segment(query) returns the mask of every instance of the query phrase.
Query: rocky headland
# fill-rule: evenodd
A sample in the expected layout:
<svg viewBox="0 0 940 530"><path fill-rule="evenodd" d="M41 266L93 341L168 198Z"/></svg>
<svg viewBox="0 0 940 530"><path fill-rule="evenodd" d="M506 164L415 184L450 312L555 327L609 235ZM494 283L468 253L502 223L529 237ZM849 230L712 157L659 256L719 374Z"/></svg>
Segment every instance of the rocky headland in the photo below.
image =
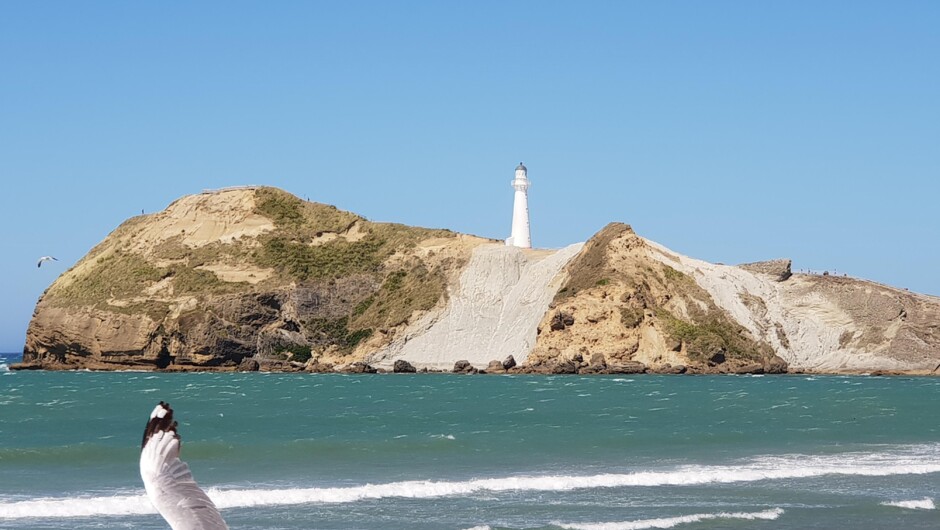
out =
<svg viewBox="0 0 940 530"><path fill-rule="evenodd" d="M40 298L28 329L21 369L267 370L352 373L439 371L466 373L780 373L784 372L940 374L940 299L853 278L792 273L789 259L731 266L714 264L683 256L636 235L627 224L611 223L588 241L557 250L520 250L494 240L451 232L374 222L328 205L308 202L275 188L249 187L218 190L181 198L161 212L130 218L53 283Z"/></svg>

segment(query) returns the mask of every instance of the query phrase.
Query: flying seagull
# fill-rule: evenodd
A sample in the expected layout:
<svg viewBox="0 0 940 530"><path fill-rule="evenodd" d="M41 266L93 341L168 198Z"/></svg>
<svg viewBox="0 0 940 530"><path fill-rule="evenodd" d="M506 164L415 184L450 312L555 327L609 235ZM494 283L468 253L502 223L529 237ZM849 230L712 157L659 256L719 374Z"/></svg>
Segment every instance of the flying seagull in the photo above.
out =
<svg viewBox="0 0 940 530"><path fill-rule="evenodd" d="M151 414L143 436L140 460L140 471L149 499L173 530L229 530L216 507L203 490L197 485L187 464L179 459L180 449L180 438L177 432L177 422L173 420L173 412L168 403L160 401Z"/></svg>
<svg viewBox="0 0 940 530"><path fill-rule="evenodd" d="M56 257L50 256L43 256L39 258L37 265L37 267L41 267L42 263L48 261L58 261Z"/></svg>

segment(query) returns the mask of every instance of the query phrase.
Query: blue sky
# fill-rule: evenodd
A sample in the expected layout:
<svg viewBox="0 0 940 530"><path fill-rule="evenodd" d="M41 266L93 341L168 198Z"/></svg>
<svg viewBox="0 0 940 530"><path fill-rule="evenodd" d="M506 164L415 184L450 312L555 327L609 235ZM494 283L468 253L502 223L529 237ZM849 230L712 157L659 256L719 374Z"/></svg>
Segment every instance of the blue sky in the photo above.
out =
<svg viewBox="0 0 940 530"><path fill-rule="evenodd" d="M586 239L610 221L630 222L639 233L685 254L726 264L789 256L797 268L828 269L940 296L937 201L940 194L940 2L374 2L0 2L0 226L2 231L0 351L20 351L35 302L48 285L128 216L160 210L181 195L242 183L271 185L381 221L392 221L503 238L510 230L513 168L522 160L529 167L532 235L535 246L557 247ZM36 269L37 257L55 254L61 262Z"/></svg>

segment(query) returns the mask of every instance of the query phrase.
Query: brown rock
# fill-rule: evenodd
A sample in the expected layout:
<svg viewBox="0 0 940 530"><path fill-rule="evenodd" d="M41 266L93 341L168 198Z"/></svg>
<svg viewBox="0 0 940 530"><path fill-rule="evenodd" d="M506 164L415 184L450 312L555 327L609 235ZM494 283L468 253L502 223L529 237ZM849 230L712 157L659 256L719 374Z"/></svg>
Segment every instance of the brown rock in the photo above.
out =
<svg viewBox="0 0 940 530"><path fill-rule="evenodd" d="M341 369L341 373L358 374L373 374L377 373L377 369L368 364L363 362L355 362Z"/></svg>
<svg viewBox="0 0 940 530"><path fill-rule="evenodd" d="M605 356L601 353L597 352L591 355L590 360L588 364L592 367L606 368L607 364L605 358Z"/></svg>
<svg viewBox="0 0 940 530"><path fill-rule="evenodd" d="M573 325L575 321L573 316L565 312L559 311L553 317L550 323L550 330L555 331L564 330L565 328Z"/></svg>
<svg viewBox="0 0 940 530"><path fill-rule="evenodd" d="M613 364L607 364L607 373L612 374L639 374L644 373L648 370L644 363L637 361L628 361L623 363Z"/></svg>
<svg viewBox="0 0 940 530"><path fill-rule="evenodd" d="M570 360L562 360L555 363L551 368L551 374L574 374L578 373L578 368L576 363Z"/></svg>
<svg viewBox="0 0 940 530"><path fill-rule="evenodd" d="M648 373L652 373L668 375L675 375L687 373L687 367L683 365L671 365L670 363L666 363L666 364L654 367L650 367L648 370Z"/></svg>
<svg viewBox="0 0 940 530"><path fill-rule="evenodd" d="M782 374L788 372L788 363L778 356L775 355L765 362L763 368L765 373L772 374Z"/></svg>
<svg viewBox="0 0 940 530"><path fill-rule="evenodd" d="M478 370L471 365L468 360L460 360L456 362L452 371L453 373L474 374L478 373Z"/></svg>
<svg viewBox="0 0 940 530"><path fill-rule="evenodd" d="M416 373L416 368L407 361L403 359L399 359L394 362L393 367L393 373Z"/></svg>
<svg viewBox="0 0 940 530"><path fill-rule="evenodd" d="M743 365L733 368L731 371L736 374L764 374L764 368L762 364L758 363L751 363Z"/></svg>
<svg viewBox="0 0 940 530"><path fill-rule="evenodd" d="M506 369L503 363L497 360L491 360L485 369L485 372L493 374L498 373L506 373Z"/></svg>
<svg viewBox="0 0 940 530"><path fill-rule="evenodd" d="M259 371L260 366L257 360L249 358L245 358L238 366L238 371Z"/></svg>
<svg viewBox="0 0 940 530"><path fill-rule="evenodd" d="M305 368L305 371L311 373L332 373L334 369L333 365L328 363L321 363L315 360L308 363Z"/></svg>

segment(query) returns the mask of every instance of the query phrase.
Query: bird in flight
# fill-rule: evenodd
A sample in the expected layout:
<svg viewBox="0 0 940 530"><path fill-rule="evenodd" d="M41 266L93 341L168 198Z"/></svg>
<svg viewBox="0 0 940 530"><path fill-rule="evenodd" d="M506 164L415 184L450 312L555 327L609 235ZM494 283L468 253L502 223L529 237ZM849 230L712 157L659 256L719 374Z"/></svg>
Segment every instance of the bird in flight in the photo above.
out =
<svg viewBox="0 0 940 530"><path fill-rule="evenodd" d="M43 256L39 258L37 265L37 267L42 267L40 266L44 263L42 262L53 261L58 261L56 257L50 256Z"/></svg>
<svg viewBox="0 0 940 530"><path fill-rule="evenodd" d="M140 472L150 501L168 523L173 530L229 530L217 508L205 492L197 485L187 464L180 460L180 438L177 432L177 422L173 420L173 411L167 403L160 401L151 414L143 436L140 460Z"/></svg>

